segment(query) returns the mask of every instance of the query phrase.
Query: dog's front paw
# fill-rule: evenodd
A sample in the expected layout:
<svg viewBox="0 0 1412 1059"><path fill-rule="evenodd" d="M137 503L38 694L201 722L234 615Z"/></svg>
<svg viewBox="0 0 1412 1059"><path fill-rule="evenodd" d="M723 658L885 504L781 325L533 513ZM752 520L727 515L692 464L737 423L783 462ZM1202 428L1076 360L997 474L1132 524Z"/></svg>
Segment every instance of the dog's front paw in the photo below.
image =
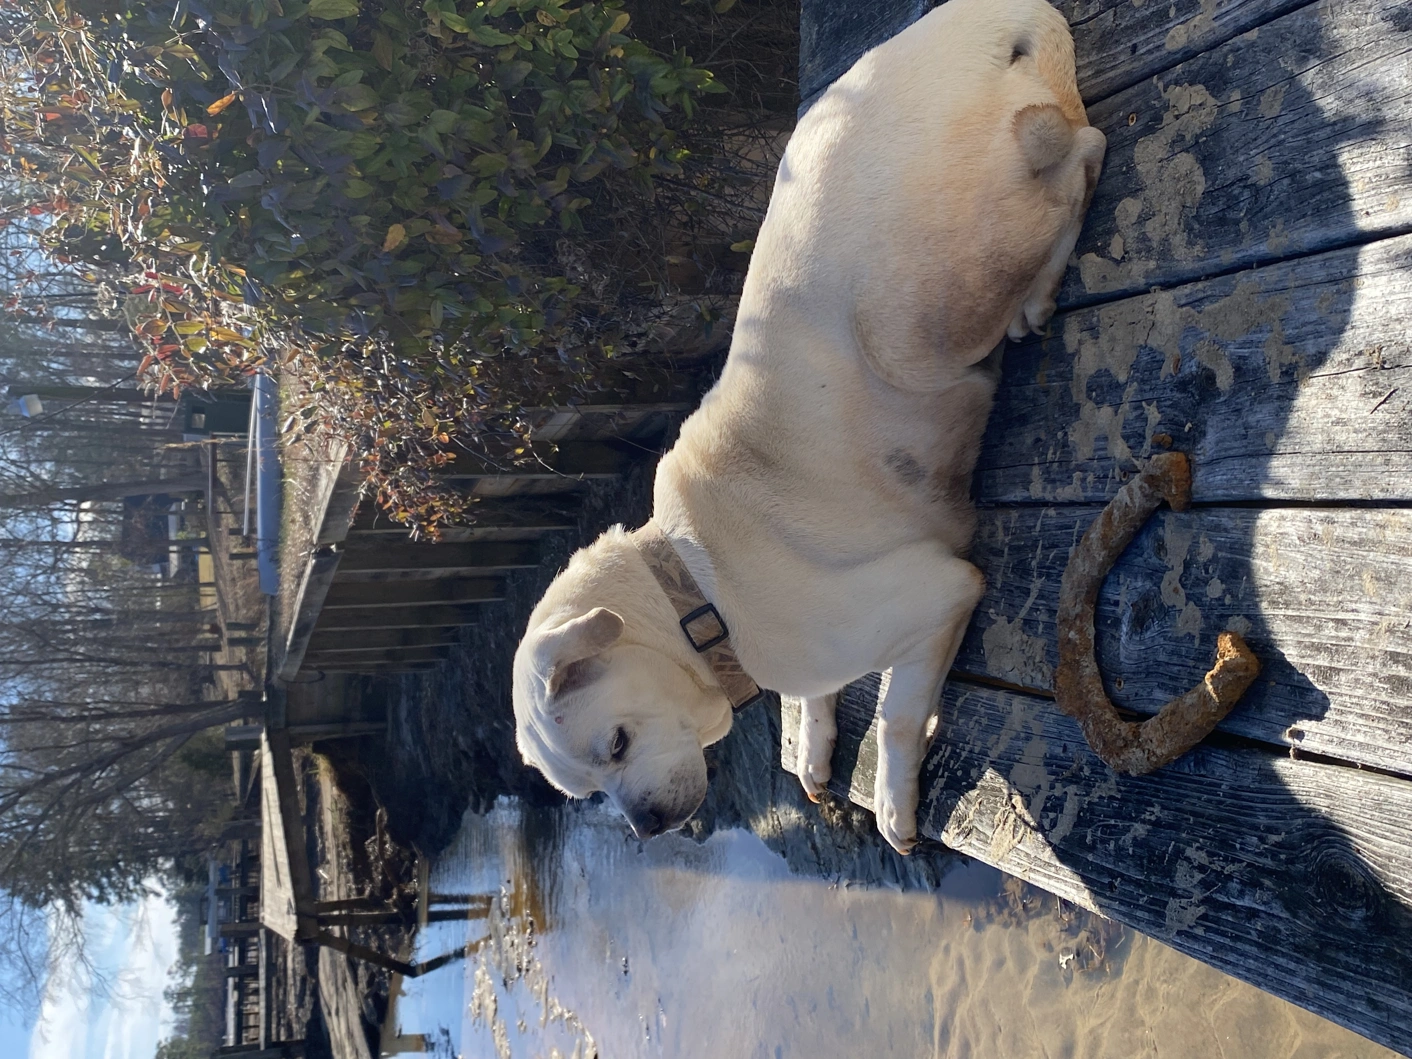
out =
<svg viewBox="0 0 1412 1059"><path fill-rule="evenodd" d="M915 778L910 782L897 785L889 784L882 769L875 780L874 799L874 809L878 830L887 842L900 854L908 855L918 843L916 817L918 801L918 790Z"/></svg>
<svg viewBox="0 0 1412 1059"><path fill-rule="evenodd" d="M1006 330L1010 340L1019 341L1030 333L1041 333L1056 309L1056 301L1050 296L1041 297L1031 296L1019 309Z"/></svg>
<svg viewBox="0 0 1412 1059"><path fill-rule="evenodd" d="M796 773L810 801L818 802L831 776L831 761L837 735L832 697L817 699L805 699L801 713Z"/></svg>

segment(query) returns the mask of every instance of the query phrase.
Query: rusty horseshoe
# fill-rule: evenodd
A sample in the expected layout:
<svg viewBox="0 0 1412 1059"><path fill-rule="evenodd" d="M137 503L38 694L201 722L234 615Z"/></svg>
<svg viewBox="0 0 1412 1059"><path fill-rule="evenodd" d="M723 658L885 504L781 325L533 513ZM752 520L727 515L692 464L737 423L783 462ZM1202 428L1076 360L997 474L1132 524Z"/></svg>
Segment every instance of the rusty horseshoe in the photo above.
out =
<svg viewBox="0 0 1412 1059"><path fill-rule="evenodd" d="M1113 770L1129 775L1144 775L1176 759L1200 741L1225 717L1259 673L1260 664L1239 634L1227 630L1218 636L1215 664L1199 685L1165 704L1156 715L1140 723L1124 721L1106 695L1094 653L1094 609L1098 592L1109 569L1164 498L1175 511L1185 511L1191 502L1191 474L1188 459L1183 453L1163 453L1150 460L1143 472L1125 485L1085 533L1068 562L1062 579L1057 621L1059 663L1055 679L1056 705L1079 723L1090 746Z"/></svg>

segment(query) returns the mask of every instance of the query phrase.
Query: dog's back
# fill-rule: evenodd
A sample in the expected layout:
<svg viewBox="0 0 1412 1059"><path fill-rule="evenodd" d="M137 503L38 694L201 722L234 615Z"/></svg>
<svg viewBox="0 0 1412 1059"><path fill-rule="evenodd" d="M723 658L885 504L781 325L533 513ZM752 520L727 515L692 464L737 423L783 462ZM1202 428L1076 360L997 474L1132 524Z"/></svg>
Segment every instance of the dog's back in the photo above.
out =
<svg viewBox="0 0 1412 1059"><path fill-rule="evenodd" d="M662 468L668 490L684 466L731 525L722 538L743 533L736 511L775 512L779 523L829 554L885 549L918 537L936 537L962 555L974 528L968 489L997 376L979 364L1003 336L1085 191L1062 166L1085 119L1074 81L1072 45L1064 19L1043 0L952 0L858 62L803 117L783 159L767 218L759 234L726 371ZM848 529L835 533L838 511L850 512ZM702 482L702 467L712 467L717 483Z"/></svg>

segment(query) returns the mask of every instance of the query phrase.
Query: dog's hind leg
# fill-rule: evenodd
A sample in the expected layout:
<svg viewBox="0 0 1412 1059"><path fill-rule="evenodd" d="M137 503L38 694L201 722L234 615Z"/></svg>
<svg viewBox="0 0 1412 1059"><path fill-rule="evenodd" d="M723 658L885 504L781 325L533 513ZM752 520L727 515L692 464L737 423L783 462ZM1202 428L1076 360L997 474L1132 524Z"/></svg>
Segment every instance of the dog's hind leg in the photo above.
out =
<svg viewBox="0 0 1412 1059"><path fill-rule="evenodd" d="M831 775L831 761L837 734L835 714L836 694L803 698L802 705L796 771L807 796L814 802L818 802Z"/></svg>
<svg viewBox="0 0 1412 1059"><path fill-rule="evenodd" d="M971 615L984 590L984 580L974 566L958 558L950 558L946 572L953 583L946 597L942 619L935 632L894 663L885 675L879 704L878 763L874 787L874 809L879 832L900 853L907 854L916 845L920 771L930 738L929 723L939 706L940 689L955 659Z"/></svg>

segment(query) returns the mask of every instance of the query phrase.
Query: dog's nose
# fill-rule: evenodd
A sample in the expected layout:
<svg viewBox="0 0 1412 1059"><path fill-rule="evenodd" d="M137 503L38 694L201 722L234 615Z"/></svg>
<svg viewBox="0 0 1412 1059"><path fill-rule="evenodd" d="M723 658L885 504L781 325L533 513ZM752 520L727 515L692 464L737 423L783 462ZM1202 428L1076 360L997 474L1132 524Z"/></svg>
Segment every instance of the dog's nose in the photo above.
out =
<svg viewBox="0 0 1412 1059"><path fill-rule="evenodd" d="M641 840L651 838L661 834L665 830L662 818L657 812L650 810L637 812L629 817L629 822L636 836Z"/></svg>

